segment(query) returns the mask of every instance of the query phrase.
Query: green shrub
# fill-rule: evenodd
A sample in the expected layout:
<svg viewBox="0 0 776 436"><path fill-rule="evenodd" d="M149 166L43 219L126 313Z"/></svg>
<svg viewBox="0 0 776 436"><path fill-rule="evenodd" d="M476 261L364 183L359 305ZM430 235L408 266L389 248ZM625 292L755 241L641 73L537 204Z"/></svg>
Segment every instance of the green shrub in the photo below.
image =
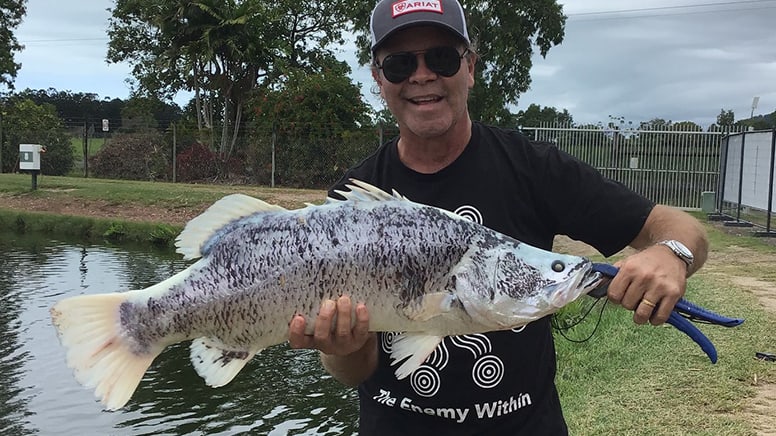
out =
<svg viewBox="0 0 776 436"><path fill-rule="evenodd" d="M164 142L163 138L160 134L153 132L151 133L143 133L123 134L115 136L110 140L106 142L97 154L90 158L90 171L97 177L134 180L168 180L171 174L169 160L171 151Z"/></svg>
<svg viewBox="0 0 776 436"><path fill-rule="evenodd" d="M178 230L173 227L169 225L163 224L159 224L151 231L150 236L150 240L153 244L158 245L166 246L171 244L174 240L178 234Z"/></svg>
<svg viewBox="0 0 776 436"><path fill-rule="evenodd" d="M103 237L107 240L111 242L120 242L125 239L127 233L125 228L123 224L119 223L111 223L108 229L103 233Z"/></svg>

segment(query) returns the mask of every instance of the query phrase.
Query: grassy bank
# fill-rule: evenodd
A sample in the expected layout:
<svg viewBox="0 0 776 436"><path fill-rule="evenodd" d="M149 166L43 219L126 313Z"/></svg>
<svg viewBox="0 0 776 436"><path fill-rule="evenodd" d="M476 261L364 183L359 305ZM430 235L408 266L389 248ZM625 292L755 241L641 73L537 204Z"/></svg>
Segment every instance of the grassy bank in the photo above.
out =
<svg viewBox="0 0 776 436"><path fill-rule="evenodd" d="M156 223L125 221L119 218L112 219L76 216L37 212L30 212L0 208L0 230L8 230L19 233L40 233L48 235L58 235L90 242L109 242L115 244L130 243L134 244L141 243L151 244L172 250L174 239L181 230L181 226Z"/></svg>
<svg viewBox="0 0 776 436"><path fill-rule="evenodd" d="M719 362L714 365L691 339L671 326L637 326L632 321L632 313L610 305L602 310L600 325L596 327L599 311L597 305L583 322L565 333L572 339L584 339L596 330L589 340L576 344L556 334L559 367L557 380L565 412L573 435L755 435L757 423L748 412L755 396L763 386L776 384L776 364L755 359L755 351L776 353L776 319L751 290L733 279L743 277L761 282L776 294L776 248L760 239L726 234L709 224L712 254L706 267L689 280L687 299L723 314L747 319L742 326L731 329L701 324L697 325L714 343L719 353ZM125 220L121 212L129 205L168 210L204 208L225 194L243 192L289 208L302 206L305 201L323 200L321 191L285 190L260 187L196 185L43 177L38 191L29 192L29 176L1 174L0 179L0 199L41 198L52 202L101 201L115 206L115 217L87 217L23 211L5 208L0 202L0 227L29 232L63 233L95 240L130 241L169 245L181 226L162 222L138 222ZM577 308L564 312L564 317L578 316L592 300L584 296Z"/></svg>
<svg viewBox="0 0 776 436"><path fill-rule="evenodd" d="M181 208L211 204L225 195L239 192L255 196L269 202L280 204L285 207L301 207L305 201L322 201L326 194L320 190L310 190L241 185L197 184L134 181L74 177L38 176L38 190L31 191L31 176L27 174L0 174L0 195L29 196L41 198L101 200L120 205L127 202L169 208Z"/></svg>
<svg viewBox="0 0 776 436"><path fill-rule="evenodd" d="M244 193L287 208L303 207L305 202L321 202L325 197L325 192L318 190L289 189L254 186L213 185L133 181L72 177L38 176L38 190L31 190L31 176L26 174L0 174L0 228L20 232L40 232L80 238L94 242L105 240L113 243L128 242L150 243L169 246L185 222L225 195L236 193ZM58 210L57 205L71 205L68 211L52 213L46 211ZM144 209L156 214L144 215ZM41 211L27 206L32 204Z"/></svg>

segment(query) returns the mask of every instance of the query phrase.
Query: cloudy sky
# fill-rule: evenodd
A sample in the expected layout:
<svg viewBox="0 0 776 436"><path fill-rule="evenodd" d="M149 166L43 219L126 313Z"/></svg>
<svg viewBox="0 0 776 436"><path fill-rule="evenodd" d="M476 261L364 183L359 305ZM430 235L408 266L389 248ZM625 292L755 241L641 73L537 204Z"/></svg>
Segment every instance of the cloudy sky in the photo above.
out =
<svg viewBox="0 0 776 436"><path fill-rule="evenodd" d="M635 122L658 118L676 121L693 121L705 126L713 122L722 108L734 110L737 119L749 117L754 96L760 97L755 115L776 111L776 0L561 0L568 18L565 39L561 45L550 50L546 59L536 56L532 72L532 89L520 98L517 109L523 109L532 103L569 110L577 123L593 123L608 120L608 116L622 116ZM16 80L16 88L69 90L75 92L93 92L102 97L126 98L130 89L125 82L129 75L129 66L106 63L108 9L114 3L109 0L72 1L52 0L28 0L28 15L15 33L25 48L16 58L23 65ZM364 95L374 104L379 104L369 91L371 80L368 69L352 63L354 80L364 85ZM343 47L343 57L348 57L354 48ZM185 102L187 96L180 96L178 102Z"/></svg>

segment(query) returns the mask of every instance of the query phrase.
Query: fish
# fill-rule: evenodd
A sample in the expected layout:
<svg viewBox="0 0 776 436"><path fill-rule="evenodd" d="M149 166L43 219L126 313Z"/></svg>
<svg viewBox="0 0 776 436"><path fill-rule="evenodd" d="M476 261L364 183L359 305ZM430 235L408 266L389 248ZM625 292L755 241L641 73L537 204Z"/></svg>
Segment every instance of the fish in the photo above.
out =
<svg viewBox="0 0 776 436"><path fill-rule="evenodd" d="M391 357L397 379L405 378L418 368L446 336L478 333L515 328L547 316L597 287L605 280L587 258L541 250L448 211L411 201L394 190L391 194L364 182L352 179L345 190L336 191L343 197L295 209L286 209L243 194L233 194L220 199L200 215L189 221L176 239L177 252L192 263L187 268L146 289L73 296L57 302L50 310L52 322L77 382L92 389L107 410L116 410L128 403L148 368L167 346L190 340L190 359L196 372L212 387L226 386L259 351L287 341L289 321L299 313L307 319L307 334L313 333L318 308L324 300L348 294L353 301L366 303L370 316L369 331L397 332Z"/></svg>

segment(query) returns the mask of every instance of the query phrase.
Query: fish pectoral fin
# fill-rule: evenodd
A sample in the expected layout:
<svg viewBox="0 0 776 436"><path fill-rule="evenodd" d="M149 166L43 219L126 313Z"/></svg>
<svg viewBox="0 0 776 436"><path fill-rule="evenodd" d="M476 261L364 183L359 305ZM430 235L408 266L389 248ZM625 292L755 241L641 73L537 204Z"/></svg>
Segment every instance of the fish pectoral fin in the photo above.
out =
<svg viewBox="0 0 776 436"><path fill-rule="evenodd" d="M203 337L192 340L191 349L191 359L196 372L205 380L206 384L212 387L220 387L226 385L238 374L251 358L261 350L240 350L228 349L219 341L212 338Z"/></svg>
<svg viewBox="0 0 776 436"><path fill-rule="evenodd" d="M399 362L404 361L395 371L397 379L404 379L417 369L431 354L442 341L445 337L418 333L402 333L393 338L391 356L391 365L395 365Z"/></svg>
<svg viewBox="0 0 776 436"><path fill-rule="evenodd" d="M424 295L421 301L417 304L412 303L406 306L403 310L404 314L411 320L416 321L427 321L437 316L441 315L450 311L456 300L455 294L447 292L437 292Z"/></svg>
<svg viewBox="0 0 776 436"><path fill-rule="evenodd" d="M260 212L269 212L286 211L283 207L270 204L258 199L242 194L231 194L217 201L204 212L187 223L183 230L176 239L175 245L178 253L182 254L185 259L194 259L202 256L202 247L222 228L230 223Z"/></svg>

